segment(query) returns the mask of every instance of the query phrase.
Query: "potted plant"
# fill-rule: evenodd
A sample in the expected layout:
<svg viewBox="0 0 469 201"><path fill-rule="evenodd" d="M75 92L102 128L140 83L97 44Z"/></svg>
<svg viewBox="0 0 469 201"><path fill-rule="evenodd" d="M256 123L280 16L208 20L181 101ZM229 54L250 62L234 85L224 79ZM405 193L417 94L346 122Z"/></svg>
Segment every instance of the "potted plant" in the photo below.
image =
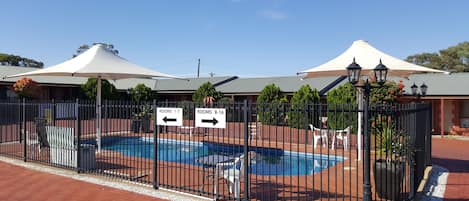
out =
<svg viewBox="0 0 469 201"><path fill-rule="evenodd" d="M394 124L386 122L380 122L376 127L377 148L378 156L374 163L374 179L376 188L376 192L380 198L391 200L401 200L402 184L404 176L406 162L410 157L412 153L412 145L411 147L409 136L401 130L395 128Z"/></svg>
<svg viewBox="0 0 469 201"><path fill-rule="evenodd" d="M133 118L131 124L131 128L133 132L137 133L141 131L146 133L150 132L150 120L151 108L148 106L142 106L141 109L138 110L140 111L133 114Z"/></svg>
<svg viewBox="0 0 469 201"><path fill-rule="evenodd" d="M132 132L136 133L140 132L141 122L142 122L141 119L140 113L134 113L133 116L131 123L131 128Z"/></svg>
<svg viewBox="0 0 469 201"><path fill-rule="evenodd" d="M137 84L134 88L129 88L128 92L131 97L133 101L139 105L143 105L139 108L138 108L136 113L134 113L134 116L132 120L132 124L131 127L133 132L140 132L140 128L144 133L150 132L150 118L151 108L148 106L143 104L146 102L150 100L155 97L155 95L150 88L145 85L140 83L141 84Z"/></svg>
<svg viewBox="0 0 469 201"><path fill-rule="evenodd" d="M144 106L142 107L141 116L141 124L142 132L146 133L150 132L150 120L151 108L148 106Z"/></svg>

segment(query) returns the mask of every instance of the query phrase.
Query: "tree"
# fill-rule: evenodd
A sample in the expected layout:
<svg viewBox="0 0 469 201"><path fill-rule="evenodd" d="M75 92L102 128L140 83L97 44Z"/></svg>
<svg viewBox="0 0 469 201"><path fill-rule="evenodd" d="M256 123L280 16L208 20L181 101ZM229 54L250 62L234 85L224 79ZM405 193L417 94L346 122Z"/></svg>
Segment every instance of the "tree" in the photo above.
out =
<svg viewBox="0 0 469 201"><path fill-rule="evenodd" d="M420 65L436 69L445 70L455 72L469 72L469 42L463 42L453 46L451 46L446 49L441 50L437 53L424 53L412 55L407 57L406 61L414 63Z"/></svg>
<svg viewBox="0 0 469 201"><path fill-rule="evenodd" d="M102 78L101 83L101 93L102 91L101 96L103 100L113 100L118 98L118 94L117 90L113 84L112 84L108 81ZM97 95L97 79L95 78L89 78L85 84L81 86L82 91L83 91L88 99L95 100Z"/></svg>
<svg viewBox="0 0 469 201"><path fill-rule="evenodd" d="M328 108L328 127L335 129L343 129L350 125L348 124L356 125L356 120L357 116L356 112L351 112L355 108L357 89L348 82L346 84L339 86L339 87L328 92L327 96ZM402 96L404 86L402 82L397 83L393 81L389 80L382 86L378 86L374 78L369 81L373 88L371 90L369 100L371 104L392 104L397 102L400 96Z"/></svg>
<svg viewBox="0 0 469 201"><path fill-rule="evenodd" d="M194 93L192 97L193 101L199 103L203 103L205 99L206 100L210 99L213 103L214 102L222 98L223 96L221 92L216 91L215 87L209 82L205 82L207 83L202 84Z"/></svg>
<svg viewBox="0 0 469 201"><path fill-rule="evenodd" d="M19 97L24 98L39 98L39 97L41 93L40 88L36 82L30 78L24 77L24 78L17 80L13 85L13 91L19 95Z"/></svg>
<svg viewBox="0 0 469 201"><path fill-rule="evenodd" d="M381 104L385 103L388 104L392 104L397 102L399 97L403 95L404 90L404 85L402 81L402 80L397 83L393 81L389 80L384 84L382 86L378 86L378 85L373 79L370 85L374 86L371 91L370 96L370 103L375 104Z"/></svg>
<svg viewBox="0 0 469 201"><path fill-rule="evenodd" d="M139 84L138 84L133 88L130 89L130 94L131 96L133 101L140 102L148 101L155 97L155 94L153 93L152 89L141 83Z"/></svg>
<svg viewBox="0 0 469 201"><path fill-rule="evenodd" d="M356 125L357 117L357 112L351 112L355 108L357 89L348 82L332 90L327 93L327 98L328 108L323 110L322 114L326 114L327 110L327 123L330 128L338 130L344 129L351 125Z"/></svg>
<svg viewBox="0 0 469 201"><path fill-rule="evenodd" d="M27 58L15 55L0 53L0 65L16 66L27 67L39 68L43 68L44 64L42 62Z"/></svg>
<svg viewBox="0 0 469 201"><path fill-rule="evenodd" d="M274 125L282 125L285 121L286 116L285 113L286 112L285 105L288 101L279 87L274 84L269 84L264 87L257 98L258 108L258 115L259 119L263 124Z"/></svg>
<svg viewBox="0 0 469 201"><path fill-rule="evenodd" d="M114 48L114 45L105 43L93 43L93 45L99 44L103 45L105 49L114 54L117 55L119 54L119 52L118 50ZM73 55L73 57L75 57L88 50L91 46L87 45L88 44L83 44L76 50L76 54Z"/></svg>
<svg viewBox="0 0 469 201"><path fill-rule="evenodd" d="M312 109L310 104L317 103L321 100L317 89L312 90L308 84L302 86L298 91L294 93L291 102L291 110L288 115L288 122L291 127L300 128L304 127L311 123L318 118L317 114L314 107ZM313 119L313 116L317 117Z"/></svg>

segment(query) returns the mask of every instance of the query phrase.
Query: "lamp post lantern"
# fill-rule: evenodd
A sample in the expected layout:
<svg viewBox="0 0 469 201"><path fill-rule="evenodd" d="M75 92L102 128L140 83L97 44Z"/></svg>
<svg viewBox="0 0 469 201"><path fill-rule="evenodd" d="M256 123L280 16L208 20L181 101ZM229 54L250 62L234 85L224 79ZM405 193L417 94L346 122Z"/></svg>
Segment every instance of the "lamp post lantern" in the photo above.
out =
<svg viewBox="0 0 469 201"><path fill-rule="evenodd" d="M381 60L380 58L380 63L376 66L374 70L374 74L376 78L377 83L381 85L382 85L386 82L388 69L385 65L383 65Z"/></svg>
<svg viewBox="0 0 469 201"><path fill-rule="evenodd" d="M369 124L369 97L372 87L367 78L363 86L357 85L360 79L361 67L356 62L354 58L352 63L346 68L347 70L349 82L356 87L363 87L364 91L364 113L363 117L365 122L363 126L364 128L363 136L364 142L364 148L363 155L364 161L363 168L364 166L363 189L363 201L372 201L371 185L371 181L370 174L371 170L370 165L371 161L370 154L371 152L370 147L371 139L370 141ZM388 68L384 65L380 59L380 63L375 67L373 71L379 86L381 86L385 83L387 78Z"/></svg>
<svg viewBox="0 0 469 201"><path fill-rule="evenodd" d="M423 96L425 96L427 92L428 87L424 82L420 87L422 97Z"/></svg>
<svg viewBox="0 0 469 201"><path fill-rule="evenodd" d="M355 58L353 58L353 62L345 69L347 69L349 82L353 85L357 84L360 78L361 69L362 69L360 65L359 65L355 62Z"/></svg>
<svg viewBox="0 0 469 201"><path fill-rule="evenodd" d="M415 81L411 87L410 86L412 94L412 95L417 97L417 99L421 99L419 98L425 96L427 92L428 87L424 82L420 87L420 94L418 91L419 87L415 84Z"/></svg>

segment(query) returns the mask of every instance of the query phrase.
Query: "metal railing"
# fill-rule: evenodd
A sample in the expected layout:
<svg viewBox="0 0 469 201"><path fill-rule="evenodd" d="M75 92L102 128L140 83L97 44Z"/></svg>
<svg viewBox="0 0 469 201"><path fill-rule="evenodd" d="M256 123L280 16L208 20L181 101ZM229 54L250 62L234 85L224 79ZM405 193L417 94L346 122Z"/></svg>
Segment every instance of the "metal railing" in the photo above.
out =
<svg viewBox="0 0 469 201"><path fill-rule="evenodd" d="M215 103L211 105L189 102L154 101L140 104L124 101L104 101L102 106L101 135L102 150L97 151L96 106L94 102L79 100L69 102L59 101L42 102L22 101L0 101L0 155L76 170L81 173L96 174L151 185L157 188L167 188L194 194L221 199L262 200L314 200L318 199L359 200L363 199L363 160L358 160L360 152L357 117L359 112L356 105L340 105L300 103L296 104L274 103L263 104L244 102ZM423 174L425 167L431 164L431 108L428 104L411 104L398 105L371 105L367 120L371 141L371 182L373 200L412 200ZM202 128L195 121L195 108L216 108L225 109L226 125L222 128ZM182 126L172 126L156 125L156 119L161 118L156 111L157 107L183 108Z"/></svg>

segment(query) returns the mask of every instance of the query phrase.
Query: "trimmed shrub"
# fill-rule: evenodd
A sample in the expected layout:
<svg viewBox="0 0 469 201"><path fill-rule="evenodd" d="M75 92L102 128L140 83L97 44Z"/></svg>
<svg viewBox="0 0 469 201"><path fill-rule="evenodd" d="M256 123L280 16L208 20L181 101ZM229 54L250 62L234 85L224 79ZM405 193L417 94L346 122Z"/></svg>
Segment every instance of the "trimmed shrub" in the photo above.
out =
<svg viewBox="0 0 469 201"><path fill-rule="evenodd" d="M119 98L119 95L115 86L108 81L109 80L102 79L101 82L101 94L102 100L114 100ZM97 79L95 78L89 78L85 84L81 86L81 89L84 93L87 98L91 100L95 100L97 95Z"/></svg>
<svg viewBox="0 0 469 201"><path fill-rule="evenodd" d="M283 93L279 87L274 84L270 84L265 86L263 90L260 93L257 99L258 107L258 115L259 119L263 124L272 125L282 125L285 123L286 115L285 116L286 110L285 106L288 101L287 98L283 96Z"/></svg>
<svg viewBox="0 0 469 201"><path fill-rule="evenodd" d="M328 121L327 122L329 127L333 129L340 130L352 125L348 124L356 125L357 119L357 113L348 111L352 109L356 102L356 96L357 92L356 88L349 83L346 83L328 92L327 96L328 110L333 112L327 112ZM356 128L352 128L353 131Z"/></svg>
<svg viewBox="0 0 469 201"><path fill-rule="evenodd" d="M154 92L150 88L145 85L141 83L139 84L138 84L134 87L130 89L130 93L132 100L138 103L143 102L149 101L154 98L156 97Z"/></svg>
<svg viewBox="0 0 469 201"><path fill-rule="evenodd" d="M312 90L309 85L303 85L298 91L294 93L291 102L291 109L288 115L288 122L289 126L296 128L302 128L312 123L316 119L318 119L317 111L313 110L316 108L311 108L311 104L315 103L319 103L320 99L319 93L318 93L317 89ZM313 117L316 116L316 118Z"/></svg>

